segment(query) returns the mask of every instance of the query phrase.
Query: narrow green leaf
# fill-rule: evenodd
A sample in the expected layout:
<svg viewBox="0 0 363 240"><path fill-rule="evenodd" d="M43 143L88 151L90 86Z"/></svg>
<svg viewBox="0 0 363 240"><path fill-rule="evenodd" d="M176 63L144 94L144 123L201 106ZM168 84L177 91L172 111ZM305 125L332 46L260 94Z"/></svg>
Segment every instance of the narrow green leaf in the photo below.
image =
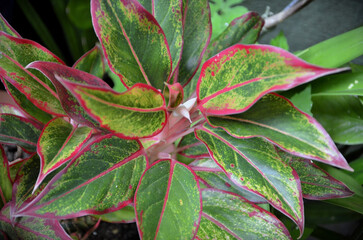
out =
<svg viewBox="0 0 363 240"><path fill-rule="evenodd" d="M323 67L332 68L339 67L362 55L363 53L363 26L324 41L302 51L298 55L299 57L313 64L316 64Z"/></svg>
<svg viewBox="0 0 363 240"><path fill-rule="evenodd" d="M2 146L0 144L0 208L2 208L7 202L11 200L12 196L12 183L10 175L9 163L4 150Z"/></svg>
<svg viewBox="0 0 363 240"><path fill-rule="evenodd" d="M127 206L119 210L112 212L100 215L97 215L97 217L99 217L104 221L112 223L128 223L135 222L136 220L135 210L134 207L130 206Z"/></svg>
<svg viewBox="0 0 363 240"><path fill-rule="evenodd" d="M281 30L278 35L270 40L270 45L271 45L282 48L283 49L288 51L289 50L289 46L286 38L282 30Z"/></svg>
<svg viewBox="0 0 363 240"><path fill-rule="evenodd" d="M36 145L42 129L42 126L29 120L25 118L14 115L8 114L0 114L0 142L8 144L12 144L17 145L31 152L36 152Z"/></svg>
<svg viewBox="0 0 363 240"><path fill-rule="evenodd" d="M141 239L169 239L171 235L173 239L193 239L197 231L197 227L199 223L201 211L201 195L199 186L196 175L186 166L173 160L161 160L151 165L144 174L139 184L135 198L136 219Z"/></svg>
<svg viewBox="0 0 363 240"><path fill-rule="evenodd" d="M149 137L155 135L163 129L166 123L166 107L163 97L160 92L150 86L143 84L136 84L126 92L120 93L108 89L93 87L89 87L73 84L69 82L69 87L79 100L82 105L88 113L90 115L100 124L100 126L114 132L122 134L126 138L136 139L134 138Z"/></svg>
<svg viewBox="0 0 363 240"><path fill-rule="evenodd" d="M312 95L315 96L339 95L356 95L363 96L363 73L343 73L324 77L312 83Z"/></svg>
<svg viewBox="0 0 363 240"><path fill-rule="evenodd" d="M184 42L182 56L180 63L178 79L179 83L184 86L190 81L197 71L201 63L202 59L210 40L212 29L211 25L210 12L208 0L201 0L197 1L188 1L188 3L184 5L187 8L183 11L184 13Z"/></svg>
<svg viewBox="0 0 363 240"><path fill-rule="evenodd" d="M317 160L331 165L350 170L352 170L327 133L324 129L315 119L296 108L291 102L279 95L275 94L267 94L256 103L247 111L240 114L214 117L208 117L208 120L212 127L221 127L231 135L237 138L249 138L258 136L263 137L285 150L293 154L300 156Z"/></svg>
<svg viewBox="0 0 363 240"><path fill-rule="evenodd" d="M314 116L323 126L335 142L343 144L363 144L363 106L357 97L353 96L317 96L313 98L313 103L312 112Z"/></svg>
<svg viewBox="0 0 363 240"><path fill-rule="evenodd" d="M129 88L138 83L143 83L151 85L158 89L163 89L164 83L169 81L172 67L170 52L166 38L162 29L153 16L142 7L140 3L135 0L123 0L117 1L91 0L91 12L95 31L102 45L105 55L108 60L109 65L113 72L119 75L124 84Z"/></svg>
<svg viewBox="0 0 363 240"><path fill-rule="evenodd" d="M41 216L47 218L68 218L91 214L102 214L111 211L115 211L130 204L133 200L134 193L140 178L146 167L147 163L142 147L139 141L133 140L124 140L115 135L110 134L102 136L98 136L84 148L81 151L77 157L63 170L59 173L50 181L45 189L31 202L22 208L18 210L17 215L26 215Z"/></svg>
<svg viewBox="0 0 363 240"><path fill-rule="evenodd" d="M11 208L9 205L3 209L0 214L0 230L4 231L11 239L18 239L31 240L36 239L43 240L47 240L51 239L56 240L71 240L72 238L67 234L58 221L54 219L50 219L29 217L25 216L17 219L15 225L11 218Z"/></svg>
<svg viewBox="0 0 363 240"><path fill-rule="evenodd" d="M61 118L55 118L48 123L44 128L39 138L37 145L37 152L40 157L41 163L39 176L35 185L34 189L36 189L49 173L53 171L61 166L77 154L78 152L83 146L87 140L91 137L92 129L88 127L84 126L74 126Z"/></svg>
<svg viewBox="0 0 363 240"><path fill-rule="evenodd" d="M79 70L87 72L99 78L102 78L105 73L105 63L103 54L101 48L97 45L94 47L82 56L81 58L77 60L73 66L73 68L79 69Z"/></svg>
<svg viewBox="0 0 363 240"><path fill-rule="evenodd" d="M202 128L195 130L196 137L200 140L207 146L212 158L235 184L264 198L274 207L292 219L298 226L301 233L303 232L304 220L303 206L300 182L296 172L286 164L281 159L276 152L274 146L261 138L241 139L234 138L221 129L214 129L205 124Z"/></svg>
<svg viewBox="0 0 363 240"><path fill-rule="evenodd" d="M67 15L71 21L74 25L81 29L85 29L92 28L92 21L90 13L90 1L88 0L70 0L68 2L66 10L67 10Z"/></svg>
<svg viewBox="0 0 363 240"><path fill-rule="evenodd" d="M240 113L245 111L249 108L260 98L267 93L279 90L287 90L322 76L342 71L346 69L326 69L308 64L282 49L276 47L265 45L247 45L237 44L221 52L204 63L197 86L197 95L199 108L205 115L222 115Z"/></svg>
<svg viewBox="0 0 363 240"><path fill-rule="evenodd" d="M310 160L308 159L293 156L282 151L278 151L283 160L285 160L291 167L295 169L300 179L303 195L304 198L314 200L322 200L334 198L342 198L351 196L353 194L345 184L339 181L333 177L328 173L319 167Z"/></svg>
<svg viewBox="0 0 363 240"><path fill-rule="evenodd" d="M198 239L280 239L292 239L288 231L281 221L269 212L239 196L231 193L209 189L205 189L202 191L203 203L203 211L199 230L197 235Z"/></svg>
<svg viewBox="0 0 363 240"><path fill-rule="evenodd" d="M361 184L363 184L363 157L359 158L350 163L351 166L354 170L354 172L349 174L355 179L355 180Z"/></svg>
<svg viewBox="0 0 363 240"><path fill-rule="evenodd" d="M2 31L12 36L21 38L20 34L16 32L15 28L14 30L13 28L6 20L0 12L0 31Z"/></svg>

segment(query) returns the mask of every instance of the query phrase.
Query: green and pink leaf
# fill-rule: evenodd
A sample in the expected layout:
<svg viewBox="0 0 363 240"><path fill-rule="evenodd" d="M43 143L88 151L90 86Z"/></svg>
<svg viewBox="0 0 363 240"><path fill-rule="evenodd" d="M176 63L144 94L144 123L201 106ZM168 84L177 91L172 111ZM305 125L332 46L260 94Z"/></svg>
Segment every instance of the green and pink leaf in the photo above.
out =
<svg viewBox="0 0 363 240"><path fill-rule="evenodd" d="M8 159L7 159L5 151L1 145L0 146L0 181L0 208L10 201L12 197L12 183L10 175L10 171Z"/></svg>

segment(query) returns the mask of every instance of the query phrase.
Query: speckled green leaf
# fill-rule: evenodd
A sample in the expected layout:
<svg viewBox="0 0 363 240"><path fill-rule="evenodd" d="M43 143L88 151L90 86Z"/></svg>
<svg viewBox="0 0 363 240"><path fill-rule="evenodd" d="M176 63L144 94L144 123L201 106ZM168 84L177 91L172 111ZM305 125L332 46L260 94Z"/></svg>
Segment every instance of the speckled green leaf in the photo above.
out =
<svg viewBox="0 0 363 240"><path fill-rule="evenodd" d="M41 163L39 176L36 183L35 190L48 174L58 168L69 160L77 154L79 150L83 147L84 143L90 138L92 132L91 128L84 126L74 126L68 122L61 118L55 118L46 125L43 130L39 138L37 145L37 152L40 157Z"/></svg>
<svg viewBox="0 0 363 240"><path fill-rule="evenodd" d="M203 211L199 229L197 235L198 239L264 239L268 240L273 239L292 239L288 231L281 221L269 212L246 200L234 194L211 189L205 189L202 191L203 203Z"/></svg>
<svg viewBox="0 0 363 240"><path fill-rule="evenodd" d="M161 131L165 125L166 121L166 107L163 97L160 92L150 86L143 84L136 84L126 92L120 93L108 89L93 87L88 87L69 83L69 88L74 94L90 116L92 116L100 125L102 127L114 132L122 134L125 138L129 138L133 139L142 137L146 137L155 135Z"/></svg>
<svg viewBox="0 0 363 240"><path fill-rule="evenodd" d="M302 112L298 109L287 99L277 94L267 94L256 103L247 111L239 114L214 117L208 117L209 124L214 127L221 127L231 135L238 138L247 138L259 136L265 138L285 150L293 154L304 157L313 159L335 166L350 170L351 169L345 159L339 151L330 137L321 125L312 117Z"/></svg>
<svg viewBox="0 0 363 240"><path fill-rule="evenodd" d="M0 209L9 201L11 200L12 196L12 183L10 175L9 163L4 150L2 146L0 144Z"/></svg>
<svg viewBox="0 0 363 240"><path fill-rule="evenodd" d="M19 37L19 38L21 37L12 27L2 15L0 12L0 31L2 31L14 37Z"/></svg>
<svg viewBox="0 0 363 240"><path fill-rule="evenodd" d="M53 114L59 116L65 116L65 113L60 103L57 95L55 91L50 87L34 75L8 56L1 52L0 53L0 76L3 80L11 84L18 89L21 93L25 95L27 99L40 109L50 114Z"/></svg>
<svg viewBox="0 0 363 240"><path fill-rule="evenodd" d="M184 40L182 56L180 63L179 73L178 78L179 83L184 86L190 81L197 71L201 63L202 59L210 40L212 29L210 15L210 10L208 0L204 0L194 1L189 0L184 6L186 6L186 10L184 12Z"/></svg>
<svg viewBox="0 0 363 240"><path fill-rule="evenodd" d="M242 188L238 186L231 181L217 164L211 159L203 159L195 161L189 165L198 176L200 181L209 188L213 188L225 191L234 193L245 198L251 202L256 203L266 203L266 200L257 195Z"/></svg>
<svg viewBox="0 0 363 240"><path fill-rule="evenodd" d="M169 45L173 66L173 72L179 63L182 51L183 41L183 25L182 4L182 0L139 0L145 9L153 15L160 25L164 32Z"/></svg>
<svg viewBox="0 0 363 240"><path fill-rule="evenodd" d="M17 145L31 152L36 152L36 145L41 132L42 128L39 124L33 122L25 118L14 115L8 114L0 114L0 142L8 144L12 144Z"/></svg>
<svg viewBox="0 0 363 240"><path fill-rule="evenodd" d="M41 194L36 197L33 201L26 206L18 210L17 215L31 215L55 218L67 218L80 216L90 214L101 214L111 211L117 210L131 203L139 180L147 165L146 157L139 141L133 140L124 140L115 135L110 134L102 136L97 136L89 143L69 165L55 176L48 184Z"/></svg>
<svg viewBox="0 0 363 240"><path fill-rule="evenodd" d="M87 72L99 78L102 78L105 72L105 62L101 47L97 45L94 47L77 60L73 66L73 68Z"/></svg>
<svg viewBox="0 0 363 240"><path fill-rule="evenodd" d="M0 113L3 114L10 114L22 117L24 117L24 113L22 113L22 111L17 107L11 104L5 103L0 103Z"/></svg>
<svg viewBox="0 0 363 240"><path fill-rule="evenodd" d="M219 36L212 40L207 49L205 59L207 59L213 56L223 50L233 45L238 43L247 44L252 44L256 42L258 38L264 23L264 21L256 12L250 12L234 19L228 26Z"/></svg>
<svg viewBox="0 0 363 240"><path fill-rule="evenodd" d="M5 208L1 210L0 217L0 230L6 233L11 239L34 240L70 240L72 239L65 231L57 220L53 219L36 218L30 217L25 216L17 219L15 223L11 221L10 210L10 205Z"/></svg>
<svg viewBox="0 0 363 240"><path fill-rule="evenodd" d="M197 93L199 108L205 115L222 115L240 113L245 111L249 108L260 98L264 95L269 92L280 90L287 90L301 84L311 81L316 78L329 74L342 71L347 69L327 69L318 67L307 63L299 59L292 54L282 49L276 47L265 45L247 45L237 44L221 52L204 63L197 86Z"/></svg>
<svg viewBox="0 0 363 240"><path fill-rule="evenodd" d="M298 226L301 233L303 232L304 222L303 204L300 183L299 179L295 171L284 162L276 152L274 146L268 142L260 138L238 139L231 136L222 129L214 129L206 124L201 128L196 130L196 137L200 140L207 146L211 156L214 160L234 183L243 188L263 197L274 207L292 219Z"/></svg>
<svg viewBox="0 0 363 240"><path fill-rule="evenodd" d="M117 74L128 88L137 83L143 83L151 85L158 89L164 88L164 83L169 81L172 66L170 52L166 38L162 29L150 12L147 12L137 0L121 0L117 1L95 0L91 0L91 12L95 31L102 45L105 55L108 60L109 65L113 72Z"/></svg>
<svg viewBox="0 0 363 240"><path fill-rule="evenodd" d="M168 239L172 236L173 239L192 239L196 232L200 217L201 207L201 195L198 182L194 173L186 166L173 160L161 160L152 165L144 174L139 184L135 198L135 206L138 229L141 239Z"/></svg>
<svg viewBox="0 0 363 240"><path fill-rule="evenodd" d="M311 160L294 156L282 151L278 151L283 160L285 160L291 167L295 169L300 178L303 195L304 198L314 200L322 200L334 198L339 198L348 197L353 194L345 184L331 176L330 174L319 167L311 161Z"/></svg>
<svg viewBox="0 0 363 240"><path fill-rule="evenodd" d="M192 158L200 158L209 157L209 154L207 149L203 143L202 143L197 139L195 137L194 133L192 133L187 135L182 138L178 145L178 154L179 154L185 157Z"/></svg>

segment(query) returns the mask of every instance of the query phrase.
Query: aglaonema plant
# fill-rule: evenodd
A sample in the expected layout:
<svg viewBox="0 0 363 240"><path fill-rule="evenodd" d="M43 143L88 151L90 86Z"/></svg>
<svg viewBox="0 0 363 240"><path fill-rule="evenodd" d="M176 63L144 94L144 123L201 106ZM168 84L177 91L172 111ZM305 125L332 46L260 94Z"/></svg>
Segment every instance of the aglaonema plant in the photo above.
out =
<svg viewBox="0 0 363 240"><path fill-rule="evenodd" d="M264 22L256 13L249 13L233 20L226 30L211 42L211 22L208 1L176 0L169 1L133 0L91 0L91 12L94 29L100 42L71 67L39 44L23 38L2 18L1 23L0 75L3 83L16 105L2 104L0 138L1 143L18 145L29 154L28 158L9 162L1 148L1 195L0 233L11 238L36 239L70 239L58 220L96 214L101 219L125 209L134 209L135 216L130 219L118 218L119 222L136 221L140 239L291 239L289 232L273 212L278 211L290 218L303 234L304 228L304 209L303 198L317 200L346 197L353 194L343 183L335 179L312 161L316 161L347 170L352 170L322 126L311 116L301 111L288 100L274 92L290 89L323 76L348 70L344 68L324 68L309 64L283 49L266 45L254 45ZM117 92L101 79L106 73L125 87L125 91Z"/></svg>

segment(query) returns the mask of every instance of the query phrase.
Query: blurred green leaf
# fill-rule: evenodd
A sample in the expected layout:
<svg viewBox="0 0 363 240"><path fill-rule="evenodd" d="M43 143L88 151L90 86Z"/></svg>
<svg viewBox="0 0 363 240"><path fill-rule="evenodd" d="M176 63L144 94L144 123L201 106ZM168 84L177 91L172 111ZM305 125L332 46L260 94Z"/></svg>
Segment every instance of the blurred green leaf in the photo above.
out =
<svg viewBox="0 0 363 240"><path fill-rule="evenodd" d="M69 18L73 24L77 27L81 29L87 29L92 27L92 23L90 11L90 1L88 0L70 0L67 5L67 6L66 10Z"/></svg>
<svg viewBox="0 0 363 240"><path fill-rule="evenodd" d="M349 174L360 184L363 184L363 157L357 159L352 162L350 162L350 165L354 170L355 171Z"/></svg>
<svg viewBox="0 0 363 240"><path fill-rule="evenodd" d="M363 65L356 64L352 63L349 64L349 65L353 73L362 73L363 71Z"/></svg>
<svg viewBox="0 0 363 240"><path fill-rule="evenodd" d="M310 63L329 68L333 68L341 66L362 55L363 53L363 26L324 41L317 44L300 52L296 55Z"/></svg>
<svg viewBox="0 0 363 240"><path fill-rule="evenodd" d="M282 48L288 51L289 50L289 46L286 38L282 30L281 30L278 35L270 40L270 45L271 45Z"/></svg>
<svg viewBox="0 0 363 240"><path fill-rule="evenodd" d="M314 116L323 126L332 138L336 143L347 144L359 144L363 143L363 106L357 97L353 96L316 96L312 98L313 102L312 112Z"/></svg>

